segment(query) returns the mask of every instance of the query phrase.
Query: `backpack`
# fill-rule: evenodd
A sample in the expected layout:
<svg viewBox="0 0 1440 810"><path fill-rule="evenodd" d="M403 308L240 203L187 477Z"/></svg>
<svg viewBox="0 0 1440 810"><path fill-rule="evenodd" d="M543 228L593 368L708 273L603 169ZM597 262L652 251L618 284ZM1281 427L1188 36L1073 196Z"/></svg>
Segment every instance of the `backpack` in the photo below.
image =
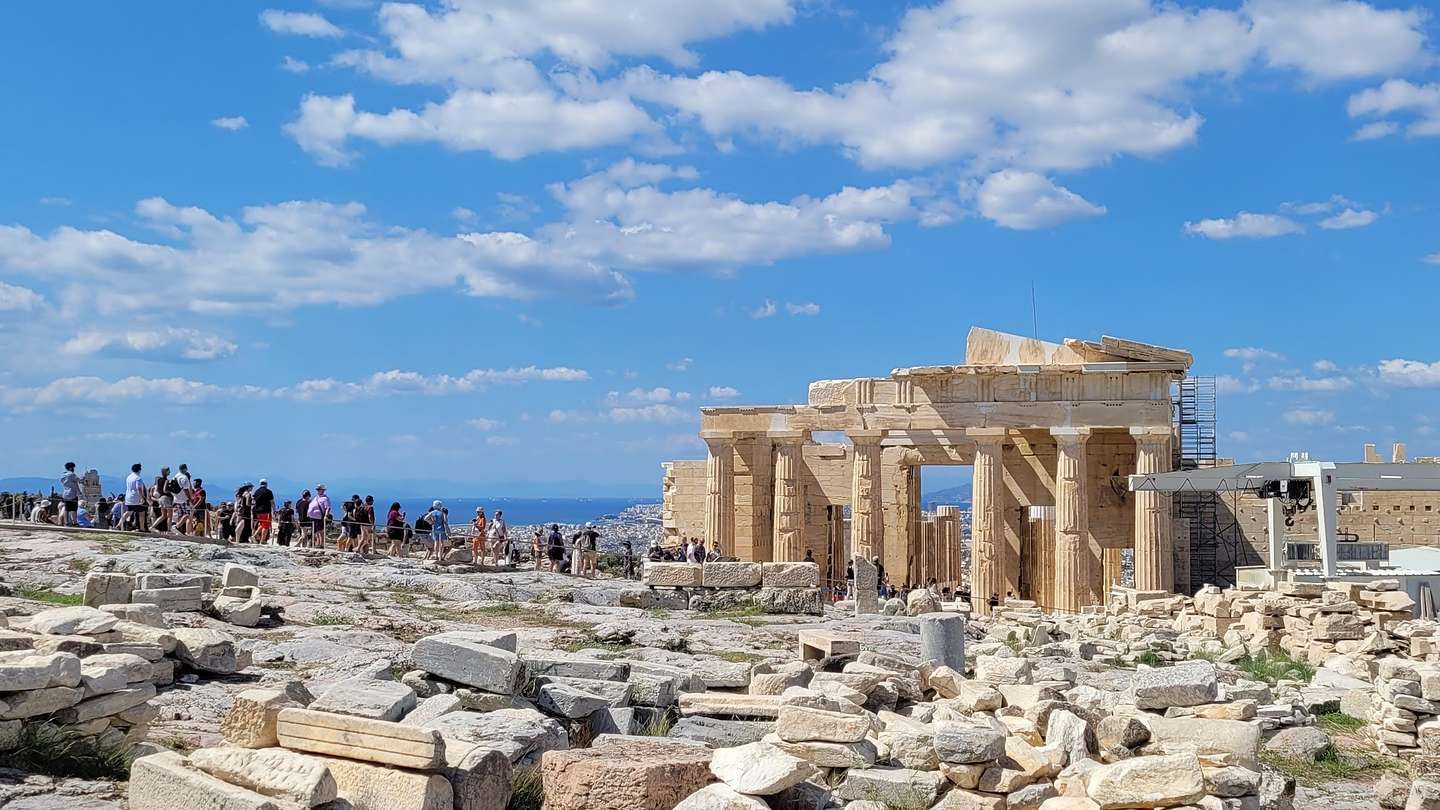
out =
<svg viewBox="0 0 1440 810"><path fill-rule="evenodd" d="M178 480L172 477L167 480L165 491L172 495L181 493L182 489Z"/></svg>

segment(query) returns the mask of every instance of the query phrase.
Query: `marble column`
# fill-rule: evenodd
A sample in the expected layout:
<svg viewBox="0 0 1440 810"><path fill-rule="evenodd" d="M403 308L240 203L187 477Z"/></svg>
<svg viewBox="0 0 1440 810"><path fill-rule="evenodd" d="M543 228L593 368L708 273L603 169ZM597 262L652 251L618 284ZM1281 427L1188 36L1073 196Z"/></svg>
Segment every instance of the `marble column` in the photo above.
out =
<svg viewBox="0 0 1440 810"><path fill-rule="evenodd" d="M881 443L884 431L855 431L848 433L852 446L851 539L851 554L863 557L868 561L883 553L884 519L881 494Z"/></svg>
<svg viewBox="0 0 1440 810"><path fill-rule="evenodd" d="M774 527L773 560L779 562L802 560L805 552L805 526L806 506L802 490L803 448L807 435L803 432L770 433L775 443L773 488L774 492L773 521Z"/></svg>
<svg viewBox="0 0 1440 810"><path fill-rule="evenodd" d="M1168 498L1160 493L1148 489L1134 492L1135 527L1134 536L1134 554L1135 588L1142 590L1174 591L1174 552ZM1166 473L1171 468L1170 428L1132 428L1130 432L1136 441L1136 474Z"/></svg>
<svg viewBox="0 0 1440 810"><path fill-rule="evenodd" d="M1122 556L1123 548L1104 548L1102 553L1103 563L1103 587L1107 593L1111 586L1123 585L1123 560Z"/></svg>
<svg viewBox="0 0 1440 810"><path fill-rule="evenodd" d="M1004 429L976 429L967 431L967 436L975 440L976 448L973 470L971 549L971 599L974 615L989 615L991 597L1003 602L1006 596L1004 592L1007 544L1004 535L1004 507L1005 499L1002 452L1006 439Z"/></svg>
<svg viewBox="0 0 1440 810"><path fill-rule="evenodd" d="M735 505L734 500L734 435L729 433L718 434L701 434L708 447L705 508L704 539L709 548L717 549L724 554L732 554L734 550Z"/></svg>
<svg viewBox="0 0 1440 810"><path fill-rule="evenodd" d="M1055 531L1055 575L1054 598L1056 611L1077 612L1090 601L1090 561L1088 519L1088 494L1086 484L1086 443L1090 432L1088 428L1052 428L1051 432L1057 443L1058 456L1055 478L1056 518Z"/></svg>
<svg viewBox="0 0 1440 810"><path fill-rule="evenodd" d="M958 589L958 558L961 551L960 508L955 505L937 505L935 519L936 524L937 560L938 576L943 587L948 585L953 591Z"/></svg>

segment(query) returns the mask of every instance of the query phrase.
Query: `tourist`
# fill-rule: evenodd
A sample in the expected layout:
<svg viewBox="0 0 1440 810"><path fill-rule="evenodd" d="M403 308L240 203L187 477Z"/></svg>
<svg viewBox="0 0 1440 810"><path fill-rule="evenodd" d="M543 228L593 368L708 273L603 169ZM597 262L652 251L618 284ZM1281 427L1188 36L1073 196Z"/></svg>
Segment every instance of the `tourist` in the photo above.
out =
<svg viewBox="0 0 1440 810"><path fill-rule="evenodd" d="M125 528L134 531L149 532L147 508L148 500L148 492L140 475L142 468L141 463L134 463L131 468L131 474L127 476L125 488Z"/></svg>
<svg viewBox="0 0 1440 810"><path fill-rule="evenodd" d="M310 490L306 489L301 494L296 503L297 520L300 525L300 535L299 546L304 547L312 546L312 537L310 527L309 508L312 500Z"/></svg>
<svg viewBox="0 0 1440 810"><path fill-rule="evenodd" d="M926 585L926 590L932 595L938 598L941 594L937 579L935 577L931 577Z"/></svg>
<svg viewBox="0 0 1440 810"><path fill-rule="evenodd" d="M488 536L488 527L487 518L483 507L476 507L475 514L472 524L474 532L471 542L471 548L472 562L477 565L482 564L486 556Z"/></svg>
<svg viewBox="0 0 1440 810"><path fill-rule="evenodd" d="M374 532L376 520L373 495L366 495L362 505L360 519L360 550L362 554L375 555L374 542Z"/></svg>
<svg viewBox="0 0 1440 810"><path fill-rule="evenodd" d="M423 560L439 559L443 545L448 539L448 511L438 499L432 502L432 509L426 516L430 525L430 542Z"/></svg>
<svg viewBox="0 0 1440 810"><path fill-rule="evenodd" d="M203 479L195 478L192 483L190 496L191 510L192 533L198 536L208 536L210 531L208 518L209 506L207 499L208 495L204 486Z"/></svg>
<svg viewBox="0 0 1440 810"><path fill-rule="evenodd" d="M491 522L488 531L489 536L488 543L494 558L495 565L502 565L502 560L509 563L510 547L508 536L508 525L504 519L502 510L497 509Z"/></svg>
<svg viewBox="0 0 1440 810"><path fill-rule="evenodd" d="M532 560L536 571L540 570L544 561L547 557L545 534L542 527L537 527L532 536Z"/></svg>
<svg viewBox="0 0 1440 810"><path fill-rule="evenodd" d="M87 509L83 506L78 506L76 514L76 526L83 528L92 528L94 527Z"/></svg>
<svg viewBox="0 0 1440 810"><path fill-rule="evenodd" d="M53 523L51 512L52 502L47 499L39 502L34 506L29 515L30 522L35 523L44 523L48 524Z"/></svg>
<svg viewBox="0 0 1440 810"><path fill-rule="evenodd" d="M240 543L249 543L253 541L255 525L254 484L245 481L236 491L234 501L234 516L236 541Z"/></svg>
<svg viewBox="0 0 1440 810"><path fill-rule="evenodd" d="M885 598L885 589L888 584L888 580L886 576L884 567L880 560L880 556L873 556L871 563L876 569L877 581L877 587L881 597Z"/></svg>
<svg viewBox="0 0 1440 810"><path fill-rule="evenodd" d="M172 491L172 480L169 467L162 467L159 474L154 480L153 485L154 501L158 502L160 515L168 530L170 525L174 507L174 493L179 490Z"/></svg>
<svg viewBox="0 0 1440 810"><path fill-rule="evenodd" d="M595 530L593 522L587 522L582 530L573 534L571 538L576 552L574 556L576 562L571 572L583 577L589 574L592 579L598 576L598 543L599 533Z"/></svg>
<svg viewBox="0 0 1440 810"><path fill-rule="evenodd" d="M632 544L630 540L626 540L622 542L623 576L626 580L635 578L636 570L636 563L635 556Z"/></svg>
<svg viewBox="0 0 1440 810"><path fill-rule="evenodd" d="M813 553L813 549L807 548L802 562L811 563L816 563Z"/></svg>
<svg viewBox="0 0 1440 810"><path fill-rule="evenodd" d="M549 570L553 573L558 573L565 555L565 546L564 539L559 530L558 524L552 524L547 540L548 549L547 554L549 561Z"/></svg>
<svg viewBox="0 0 1440 810"><path fill-rule="evenodd" d="M389 547L389 556L402 558L406 556L403 546L406 531L405 520L405 515L397 501L392 503L387 513L386 526L387 538L390 542Z"/></svg>
<svg viewBox="0 0 1440 810"><path fill-rule="evenodd" d="M313 547L323 549L326 541L326 523L332 516L331 501L323 484L317 484L315 488L316 494L309 504L306 514L310 522L310 529Z"/></svg>
<svg viewBox="0 0 1440 810"><path fill-rule="evenodd" d="M121 498L116 498L110 508L109 517L109 528L118 530L124 528L122 524L125 518L125 502L123 497Z"/></svg>
<svg viewBox="0 0 1440 810"><path fill-rule="evenodd" d="M178 465L178 471L174 478L179 487L177 505L181 508L182 512L188 509L193 499L193 480L186 463L182 463Z"/></svg>
<svg viewBox="0 0 1440 810"><path fill-rule="evenodd" d="M276 544L282 546L290 546L294 535L295 525L295 511L291 501L285 500L277 514L277 533Z"/></svg>
<svg viewBox="0 0 1440 810"><path fill-rule="evenodd" d="M855 573L853 561L847 563L845 578L845 593L847 599L855 599Z"/></svg>
<svg viewBox="0 0 1440 810"><path fill-rule="evenodd" d="M73 462L66 462L64 466L65 472L60 476L62 510L61 514L60 525L70 526L77 525L78 519L79 500L81 496L81 489L80 480L75 471L77 465Z"/></svg>
<svg viewBox="0 0 1440 810"><path fill-rule="evenodd" d="M266 479L261 478L258 485L251 494L252 510L255 526L255 542L262 544L269 544L271 536L275 499Z"/></svg>

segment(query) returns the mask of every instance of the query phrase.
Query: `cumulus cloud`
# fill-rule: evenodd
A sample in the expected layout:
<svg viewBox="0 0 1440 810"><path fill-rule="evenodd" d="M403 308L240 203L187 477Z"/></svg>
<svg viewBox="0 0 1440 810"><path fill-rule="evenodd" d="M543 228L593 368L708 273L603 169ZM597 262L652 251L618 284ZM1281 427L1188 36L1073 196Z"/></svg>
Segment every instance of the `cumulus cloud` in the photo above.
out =
<svg viewBox="0 0 1440 810"><path fill-rule="evenodd" d="M1397 78L1387 80L1381 85L1358 92L1350 97L1347 106L1350 117L1358 118L1374 117L1383 119L1362 126L1352 138L1356 140L1368 140L1385 137L1402 132L1409 137L1440 136L1440 83L1416 84L1406 80Z"/></svg>
<svg viewBox="0 0 1440 810"><path fill-rule="evenodd" d="M1259 390L1259 384L1252 380L1247 380L1231 375L1219 375L1216 379L1217 392L1222 394L1229 393L1252 393Z"/></svg>
<svg viewBox="0 0 1440 810"><path fill-rule="evenodd" d="M693 365L694 359L689 357L684 357L670 363L666 364L666 368L672 371L681 372L686 371Z"/></svg>
<svg viewBox="0 0 1440 810"><path fill-rule="evenodd" d="M622 423L635 422L656 422L665 423L682 421L691 418L691 413L669 404L658 403L649 405L630 407L613 407L608 410L608 417L613 421Z"/></svg>
<svg viewBox="0 0 1440 810"><path fill-rule="evenodd" d="M1019 230L1028 230L1055 226L1074 219L1103 215L1107 210L1102 206L1095 205L1067 189L1059 186L1040 174L1015 170L1004 170L990 175L981 185L977 194L978 213L1004 227Z"/></svg>
<svg viewBox="0 0 1440 810"><path fill-rule="evenodd" d="M61 345L62 353L73 355L97 355L165 360L205 361L220 359L234 354L238 348L236 344L218 336L187 328L167 328L111 332L99 331L83 331Z"/></svg>
<svg viewBox="0 0 1440 810"><path fill-rule="evenodd" d="M296 74L302 74L307 72L311 69L311 65L305 61L288 55L283 58L280 67L285 71Z"/></svg>
<svg viewBox="0 0 1440 810"><path fill-rule="evenodd" d="M820 305L812 302L798 303L787 302L785 306L787 313L793 316L815 316L819 314L821 310Z"/></svg>
<svg viewBox="0 0 1440 810"><path fill-rule="evenodd" d="M740 391L733 387L729 386L711 386L707 392L708 398L717 400L738 398L740 395Z"/></svg>
<svg viewBox="0 0 1440 810"><path fill-rule="evenodd" d="M213 434L207 431L179 430L169 432L169 437L185 441L204 441L213 438Z"/></svg>
<svg viewBox="0 0 1440 810"><path fill-rule="evenodd" d="M1333 423L1335 416L1332 411L1304 408L1295 408L1284 411L1281 419L1290 424L1311 426L1326 425Z"/></svg>
<svg viewBox="0 0 1440 810"><path fill-rule="evenodd" d="M1215 240L1225 240L1239 238L1262 239L1300 233L1304 230L1302 225L1290 218L1275 214L1258 214L1242 211L1232 218L1215 218L1183 223L1183 229L1185 233Z"/></svg>
<svg viewBox="0 0 1440 810"><path fill-rule="evenodd" d="M292 12L270 9L260 12L259 19L265 27L277 33L317 38L338 38L344 36L344 31L332 23L322 15L316 13Z"/></svg>
<svg viewBox="0 0 1440 810"><path fill-rule="evenodd" d="M28 312L36 309L43 305L44 299L39 294L28 288L0 282L0 312Z"/></svg>
<svg viewBox="0 0 1440 810"><path fill-rule="evenodd" d="M589 372L567 367L544 368L528 366L523 368L495 369L474 369L461 375L429 374L399 369L375 373L359 381L348 381L326 378L304 380L290 387L278 389L275 393L303 401L334 402L397 394L446 395L479 391L492 384L515 384L535 381L578 382L590 380Z"/></svg>
<svg viewBox="0 0 1440 810"><path fill-rule="evenodd" d="M1283 354L1259 347L1237 347L1225 349L1222 353L1224 357L1243 360L1248 362L1265 361L1277 361L1286 359Z"/></svg>
<svg viewBox="0 0 1440 810"><path fill-rule="evenodd" d="M1321 228L1333 230L1361 228L1374 223L1378 218L1378 213L1368 210L1359 210L1351 208L1347 208L1318 222Z"/></svg>
<svg viewBox="0 0 1440 810"><path fill-rule="evenodd" d="M218 117L211 120L211 124L218 128L231 131L236 131L248 127L248 120L243 116L233 116L229 117Z"/></svg>
<svg viewBox="0 0 1440 810"><path fill-rule="evenodd" d="M1435 265L1440 265L1440 252L1436 252L1422 257L1422 261L1428 264Z"/></svg>
<svg viewBox="0 0 1440 810"><path fill-rule="evenodd" d="M776 315L778 311L776 303L772 300L767 299L749 313L752 319L763 319L770 318Z"/></svg>
<svg viewBox="0 0 1440 810"><path fill-rule="evenodd" d="M1266 381L1266 386L1272 390L1314 392L1335 392L1347 390L1354 386L1354 381L1348 377L1341 376L1329 377L1309 377L1297 374L1284 374L1271 377Z"/></svg>
<svg viewBox="0 0 1440 810"><path fill-rule="evenodd" d="M1440 361L1427 363L1422 361L1403 359L1388 359L1380 362L1378 366L1379 378L1382 382L1400 387L1421 388L1440 387Z"/></svg>
<svg viewBox="0 0 1440 810"><path fill-rule="evenodd" d="M17 410L65 404L105 404L133 400L156 400L164 403L186 405L221 399L256 399L271 396L273 392L262 387L239 385L218 385L179 377L155 378L132 376L112 381L92 376L78 376L57 379L36 387L0 387L0 401Z"/></svg>

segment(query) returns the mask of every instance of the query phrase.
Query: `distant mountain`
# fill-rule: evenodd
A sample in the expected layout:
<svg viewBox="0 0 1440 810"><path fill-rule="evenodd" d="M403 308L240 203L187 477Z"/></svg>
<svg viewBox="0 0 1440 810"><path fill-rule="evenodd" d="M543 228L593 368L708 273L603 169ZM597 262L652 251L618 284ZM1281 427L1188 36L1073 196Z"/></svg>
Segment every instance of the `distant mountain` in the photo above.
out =
<svg viewBox="0 0 1440 810"><path fill-rule="evenodd" d="M278 476L268 476L269 486L283 498L296 496L304 489L313 489L316 483L324 483L334 496L347 497L351 494L371 494L383 499L426 498L617 498L643 500L659 500L660 488L658 479L653 485L635 484L609 484L578 480L543 482L518 482L474 483L452 480L388 480L364 477L345 477L299 480ZM204 479L207 490L214 496L225 498L243 483L257 483L260 476L241 477L223 474L210 474L200 469L192 469L192 473ZM19 476L0 478L0 491L47 493L58 486L58 475L54 477L34 476ZM123 492L125 478L101 474L102 492L109 494ZM144 474L147 485L159 471L147 465Z"/></svg>
<svg viewBox="0 0 1440 810"><path fill-rule="evenodd" d="M972 491L972 484L966 483L955 486L922 493L922 505L925 510L933 510L936 505L959 505L967 508L971 505Z"/></svg>

